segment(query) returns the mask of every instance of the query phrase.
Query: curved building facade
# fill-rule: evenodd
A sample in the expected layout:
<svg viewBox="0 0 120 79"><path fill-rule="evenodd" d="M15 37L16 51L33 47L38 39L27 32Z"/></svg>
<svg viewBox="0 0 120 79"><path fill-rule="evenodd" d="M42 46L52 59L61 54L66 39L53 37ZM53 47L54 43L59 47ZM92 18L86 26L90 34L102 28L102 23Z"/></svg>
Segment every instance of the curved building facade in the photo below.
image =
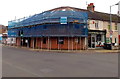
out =
<svg viewBox="0 0 120 79"><path fill-rule="evenodd" d="M43 49L57 49L76 50L85 49L87 48L87 44L86 42L88 35L88 31L87 24L88 16L86 12L78 11L74 9L70 8L61 8L59 9L51 10L43 12L44 13L37 14L25 19L21 20L21 19L13 21L10 21L8 26L9 30L8 29L8 34L10 38L16 38L16 43L15 45L19 46L23 46L27 47Z"/></svg>

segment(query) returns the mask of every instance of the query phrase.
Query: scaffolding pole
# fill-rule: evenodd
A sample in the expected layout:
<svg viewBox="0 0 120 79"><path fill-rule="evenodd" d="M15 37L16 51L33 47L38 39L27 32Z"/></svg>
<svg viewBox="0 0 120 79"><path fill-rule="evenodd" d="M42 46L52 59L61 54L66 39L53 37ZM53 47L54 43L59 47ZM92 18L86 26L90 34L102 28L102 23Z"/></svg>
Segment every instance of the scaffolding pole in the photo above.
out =
<svg viewBox="0 0 120 79"><path fill-rule="evenodd" d="M40 45L42 51L42 36L41 38L41 47Z"/></svg>
<svg viewBox="0 0 120 79"><path fill-rule="evenodd" d="M72 38L72 52L73 50L73 36Z"/></svg>
<svg viewBox="0 0 120 79"><path fill-rule="evenodd" d="M85 38L84 45L85 43L84 48L85 50L86 45L86 36Z"/></svg>
<svg viewBox="0 0 120 79"><path fill-rule="evenodd" d="M81 49L81 36L80 38L80 51Z"/></svg>
<svg viewBox="0 0 120 79"><path fill-rule="evenodd" d="M78 38L76 36L76 52L77 50Z"/></svg>
<svg viewBox="0 0 120 79"><path fill-rule="evenodd" d="M27 48L29 48L29 37L27 40Z"/></svg>
<svg viewBox="0 0 120 79"><path fill-rule="evenodd" d="M40 49L40 45L39 44L41 43L37 42L39 43L38 46L39 50ZM38 36L38 41L40 41L41 42L39 37Z"/></svg>
<svg viewBox="0 0 120 79"><path fill-rule="evenodd" d="M35 39L33 37L33 50L34 48L34 44L35 46L34 41Z"/></svg>
<svg viewBox="0 0 120 79"><path fill-rule="evenodd" d="M50 40L50 51L51 49L51 38Z"/></svg>
<svg viewBox="0 0 120 79"><path fill-rule="evenodd" d="M49 49L49 35L48 37L48 51Z"/></svg>
<svg viewBox="0 0 120 79"><path fill-rule="evenodd" d="M58 51L60 47L59 45L59 36L57 41L58 43Z"/></svg>
<svg viewBox="0 0 120 79"><path fill-rule="evenodd" d="M23 37L21 37L22 45L23 47Z"/></svg>
<svg viewBox="0 0 120 79"><path fill-rule="evenodd" d="M83 50L84 50L84 45L83 45ZM85 38L84 38L85 39ZM84 40L85 41L85 40Z"/></svg>
<svg viewBox="0 0 120 79"><path fill-rule="evenodd" d="M69 40L69 36L68 39L68 50L69 52L69 47L70 45Z"/></svg>
<svg viewBox="0 0 120 79"><path fill-rule="evenodd" d="M86 50L88 50L88 37L86 37Z"/></svg>

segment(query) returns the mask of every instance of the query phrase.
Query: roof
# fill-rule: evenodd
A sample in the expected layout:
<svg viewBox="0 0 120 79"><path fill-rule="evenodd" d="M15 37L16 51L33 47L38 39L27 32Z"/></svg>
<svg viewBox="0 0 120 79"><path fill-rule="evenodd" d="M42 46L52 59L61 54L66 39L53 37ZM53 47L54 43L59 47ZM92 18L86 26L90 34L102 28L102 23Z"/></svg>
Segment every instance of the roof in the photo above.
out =
<svg viewBox="0 0 120 79"><path fill-rule="evenodd" d="M94 11L94 12L89 11L89 10L77 8L73 7L66 6L64 7L60 7L53 9L47 11L49 11L62 10L63 9L70 10L71 9L75 11L80 11L87 12L88 13L88 17L89 19L98 20L106 21L110 21L110 14L101 12ZM120 17L116 16L118 15L112 14L112 21L115 22L119 22L120 24L120 20L117 19L120 19Z"/></svg>
<svg viewBox="0 0 120 79"><path fill-rule="evenodd" d="M36 14L21 21L12 21L7 24L9 24L9 28L11 28L15 26L16 27L27 26L40 24L51 23L60 23L62 17L67 17L67 22L74 22L75 20L79 22L77 23L86 23L88 19L95 20L108 21L109 23L110 19L110 14L101 12L94 11L90 11L85 9L76 8L74 7L64 6L66 7L61 7L55 8L47 11L41 12L43 13ZM120 17L116 16L118 15L112 14L111 13L112 17L112 22L118 23L119 22L120 24Z"/></svg>
<svg viewBox="0 0 120 79"><path fill-rule="evenodd" d="M36 14L32 16L17 23L12 22L11 24L15 24L16 27L19 26L17 27L22 26L37 25L38 24L53 23L59 23L63 21L65 21L66 23L66 19L64 18L67 18L67 22L70 22L78 21L78 23L86 23L88 19L88 14L86 12L80 11L75 10L71 8L64 8L60 10L60 9L46 11L38 14Z"/></svg>

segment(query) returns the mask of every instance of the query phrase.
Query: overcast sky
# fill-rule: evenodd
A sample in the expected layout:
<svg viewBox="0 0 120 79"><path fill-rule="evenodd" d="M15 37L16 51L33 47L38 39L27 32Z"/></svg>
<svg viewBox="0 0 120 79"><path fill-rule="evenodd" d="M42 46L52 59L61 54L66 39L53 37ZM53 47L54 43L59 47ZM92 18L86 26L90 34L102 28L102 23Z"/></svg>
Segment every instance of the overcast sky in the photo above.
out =
<svg viewBox="0 0 120 79"><path fill-rule="evenodd" d="M110 5L112 5L118 3L120 0L1 0L0 3L0 24L7 25L8 25L8 21L13 20L14 20L16 16L17 19L22 18L26 16L37 14L42 12L48 10L58 7L65 6L78 7L76 8L86 9L87 5L86 6L86 1L89 5L89 3L94 3L95 5L95 10L101 12L109 13L110 11ZM114 6L113 8L112 6L112 12L113 14L117 14L118 8L118 6Z"/></svg>

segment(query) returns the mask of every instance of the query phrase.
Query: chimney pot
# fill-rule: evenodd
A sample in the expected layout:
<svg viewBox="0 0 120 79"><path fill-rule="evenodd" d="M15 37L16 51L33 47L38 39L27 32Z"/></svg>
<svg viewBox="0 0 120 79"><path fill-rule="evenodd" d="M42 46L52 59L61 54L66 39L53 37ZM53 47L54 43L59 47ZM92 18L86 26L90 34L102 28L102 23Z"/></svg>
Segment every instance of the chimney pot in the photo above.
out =
<svg viewBox="0 0 120 79"><path fill-rule="evenodd" d="M87 10L94 12L95 7L94 4L95 3L90 3L89 5L88 3Z"/></svg>
<svg viewBox="0 0 120 79"><path fill-rule="evenodd" d="M90 3L90 5L94 5L94 3Z"/></svg>

